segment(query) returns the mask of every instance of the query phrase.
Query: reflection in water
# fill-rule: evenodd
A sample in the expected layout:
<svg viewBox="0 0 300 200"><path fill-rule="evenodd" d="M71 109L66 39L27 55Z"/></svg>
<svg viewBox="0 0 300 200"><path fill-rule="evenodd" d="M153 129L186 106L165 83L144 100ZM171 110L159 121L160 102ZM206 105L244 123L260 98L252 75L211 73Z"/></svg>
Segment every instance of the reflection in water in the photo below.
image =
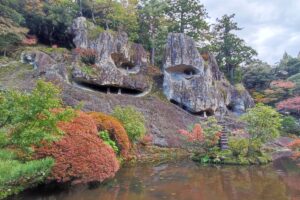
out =
<svg viewBox="0 0 300 200"><path fill-rule="evenodd" d="M256 166L245 167L231 166L201 166L187 160L176 163L170 163L157 166L148 166L126 167L120 170L116 178L97 188L90 189L86 186L81 186L73 187L67 190L46 192L36 190L26 192L15 199L34 200L152 200L156 199L193 200L300 200L300 170L295 164L288 160L284 160L274 163L274 166L264 166L260 167Z"/></svg>

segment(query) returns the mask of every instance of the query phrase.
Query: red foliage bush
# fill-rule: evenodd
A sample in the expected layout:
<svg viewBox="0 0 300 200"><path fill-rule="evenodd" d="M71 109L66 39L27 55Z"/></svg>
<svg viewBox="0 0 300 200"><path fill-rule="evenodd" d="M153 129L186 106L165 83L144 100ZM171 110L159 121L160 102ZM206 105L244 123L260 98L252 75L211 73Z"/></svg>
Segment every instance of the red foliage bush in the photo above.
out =
<svg viewBox="0 0 300 200"><path fill-rule="evenodd" d="M127 158L129 156L129 152L131 147L130 141L126 132L126 131L121 123L115 118L106 114L97 112L92 112L88 114L93 118L96 123L98 130L98 131L107 130L109 133L112 140L116 141L118 146L120 150L121 155L123 158Z"/></svg>
<svg viewBox="0 0 300 200"><path fill-rule="evenodd" d="M288 147L294 150L295 152L293 154L293 158L298 159L296 158L300 158L300 139L296 139L298 140L295 140L288 145Z"/></svg>
<svg viewBox="0 0 300 200"><path fill-rule="evenodd" d="M148 134L149 135L145 135L140 141L141 144L145 146L150 145L153 141L153 136Z"/></svg>
<svg viewBox="0 0 300 200"><path fill-rule="evenodd" d="M31 45L36 45L38 41L37 37L33 35L28 35L22 40L22 44L24 45L33 46Z"/></svg>
<svg viewBox="0 0 300 200"><path fill-rule="evenodd" d="M270 85L274 87L285 89L292 89L296 86L295 83L291 82L292 81L277 80L276 81L272 81Z"/></svg>
<svg viewBox="0 0 300 200"><path fill-rule="evenodd" d="M276 106L277 109L280 110L285 110L293 112L299 112L300 110L300 96L296 97L290 98L289 99L279 102Z"/></svg>
<svg viewBox="0 0 300 200"><path fill-rule="evenodd" d="M184 136L187 137L188 141L192 142L196 141L200 141L200 142L204 141L204 135L203 130L200 124L195 124L194 128L193 128L192 132L191 132L184 130L179 130L179 133Z"/></svg>
<svg viewBox="0 0 300 200"><path fill-rule="evenodd" d="M75 51L75 53L81 56L81 61L86 64L89 65L94 65L96 62L98 58L98 55L96 50L88 48L76 48Z"/></svg>
<svg viewBox="0 0 300 200"><path fill-rule="evenodd" d="M289 144L288 143L288 147L293 149L300 148L300 139L296 139L298 140L295 140Z"/></svg>
<svg viewBox="0 0 300 200"><path fill-rule="evenodd" d="M98 133L96 125L93 119L88 115L82 112L76 112L77 116L70 122L62 122L58 123L58 127L66 134L64 136L60 141L51 143L53 144L44 145L36 150L38 157L45 157L50 156L55 159L55 165L52 170L51 176L50 178L61 182L84 183L96 181L102 181L115 175L119 168L119 163L112 148L107 145L98 137Z"/></svg>

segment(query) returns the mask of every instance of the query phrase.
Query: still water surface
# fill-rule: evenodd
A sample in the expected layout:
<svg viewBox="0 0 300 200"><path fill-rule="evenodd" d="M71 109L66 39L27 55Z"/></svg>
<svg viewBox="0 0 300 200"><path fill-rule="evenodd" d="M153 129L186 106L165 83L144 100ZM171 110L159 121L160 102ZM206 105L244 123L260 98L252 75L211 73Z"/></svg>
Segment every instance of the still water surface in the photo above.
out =
<svg viewBox="0 0 300 200"><path fill-rule="evenodd" d="M300 200L300 167L294 162L288 159L284 159L267 166L252 166L248 167L228 166L204 166L198 165L191 161L187 160L174 163L167 163L154 166L146 165L122 168L114 179L98 187L90 188L87 186L78 186L60 190L52 190L41 188L26 192L12 199L23 200L165 200L163 199L172 200Z"/></svg>

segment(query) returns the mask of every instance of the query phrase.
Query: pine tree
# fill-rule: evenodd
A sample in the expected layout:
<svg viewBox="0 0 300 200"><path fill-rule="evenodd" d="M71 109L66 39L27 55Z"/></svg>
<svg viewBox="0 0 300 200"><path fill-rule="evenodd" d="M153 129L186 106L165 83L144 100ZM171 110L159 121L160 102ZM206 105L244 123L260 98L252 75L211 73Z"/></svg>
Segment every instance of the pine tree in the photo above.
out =
<svg viewBox="0 0 300 200"><path fill-rule="evenodd" d="M154 65L155 63L155 53L157 46L157 37L160 35L163 24L165 20L165 11L167 7L167 4L162 0L141 0L142 6L139 13L140 15L140 22L142 25L144 30L142 31L150 38L151 58L151 64Z"/></svg>
<svg viewBox="0 0 300 200"><path fill-rule="evenodd" d="M214 25L213 30L215 37L212 43L212 48L217 54L217 60L222 69L226 72L225 73L232 83L234 83L235 77L235 71L239 68L241 64L251 60L257 53L255 50L245 44L245 41L237 36L233 32L241 30L238 26L236 22L233 21L235 14L230 15L224 15L221 19L217 19L217 24Z"/></svg>
<svg viewBox="0 0 300 200"><path fill-rule="evenodd" d="M168 11L167 13L170 19L171 25L171 26L169 31L174 32L186 33L188 35L192 37L196 40L203 39L209 27L206 21L205 20L208 16L206 11L204 7L200 2L199 0L168 0Z"/></svg>

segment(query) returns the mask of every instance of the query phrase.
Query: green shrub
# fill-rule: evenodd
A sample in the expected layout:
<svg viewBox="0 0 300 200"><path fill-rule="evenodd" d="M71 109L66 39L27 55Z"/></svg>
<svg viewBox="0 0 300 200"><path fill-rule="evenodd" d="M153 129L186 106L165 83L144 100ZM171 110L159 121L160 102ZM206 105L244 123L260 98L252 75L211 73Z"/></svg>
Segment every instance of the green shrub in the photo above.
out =
<svg viewBox="0 0 300 200"><path fill-rule="evenodd" d="M81 69L81 71L85 73L85 74L90 76L94 74L95 72L93 67L91 66L82 66Z"/></svg>
<svg viewBox="0 0 300 200"><path fill-rule="evenodd" d="M281 123L282 124L281 131L285 134L291 134L300 135L300 126L296 119L294 117L290 116L286 116L284 117L283 118L283 119Z"/></svg>
<svg viewBox="0 0 300 200"><path fill-rule="evenodd" d="M104 28L100 27L101 26L96 26L96 27L89 29L88 34L88 38L91 40L97 39L101 33L103 33L105 31Z"/></svg>
<svg viewBox="0 0 300 200"><path fill-rule="evenodd" d="M218 125L218 122L216 118L214 117L208 117L206 121L201 122L201 124L204 134L205 138L203 144L204 149L208 152L212 148L216 147L216 144L217 146L219 141L219 137L220 136L216 135L222 131L222 126Z"/></svg>
<svg viewBox="0 0 300 200"><path fill-rule="evenodd" d="M9 160L11 160L16 159L17 156L11 151L3 149L0 149L0 161Z"/></svg>
<svg viewBox="0 0 300 200"><path fill-rule="evenodd" d="M131 141L136 141L141 138L143 137L146 132L145 124L145 120L142 114L135 109L134 107L128 106L123 108L119 106L116 106L113 112L113 116L122 122L127 133Z"/></svg>
<svg viewBox="0 0 300 200"><path fill-rule="evenodd" d="M232 154L234 157L245 156L249 153L248 152L249 143L248 139L245 138L237 139L230 138L229 141L229 148L232 152Z"/></svg>
<svg viewBox="0 0 300 200"><path fill-rule="evenodd" d="M35 186L42 181L47 178L49 174L54 163L54 160L51 158L44 158L46 159L30 161L23 163L19 161L15 160L1 160L0 165L0 200L10 195L16 194L24 189L29 188Z"/></svg>
<svg viewBox="0 0 300 200"><path fill-rule="evenodd" d="M246 112L241 118L247 124L246 129L249 134L250 134L250 139L257 139L263 142L269 141L269 140L277 137L280 135L281 121L282 121L281 116L274 108L265 105L260 103L261 104L258 104L254 107L247 110L247 114Z"/></svg>
<svg viewBox="0 0 300 200"><path fill-rule="evenodd" d="M55 113L50 110L57 108L61 108L62 104L59 90L53 85L39 80L35 89L30 93L15 91L8 91L0 92L0 138L2 142L0 146L12 145L28 153L32 152L32 145L40 145L41 140L49 142L59 139L63 133L56 126L57 122L70 119L74 114L73 109L66 109L59 113Z"/></svg>
<svg viewBox="0 0 300 200"><path fill-rule="evenodd" d="M99 136L104 142L104 143L112 147L112 148L115 152L116 153L120 152L119 151L119 149L115 141L112 140L109 136L109 134L107 130L103 130L105 131L101 131L99 132Z"/></svg>

